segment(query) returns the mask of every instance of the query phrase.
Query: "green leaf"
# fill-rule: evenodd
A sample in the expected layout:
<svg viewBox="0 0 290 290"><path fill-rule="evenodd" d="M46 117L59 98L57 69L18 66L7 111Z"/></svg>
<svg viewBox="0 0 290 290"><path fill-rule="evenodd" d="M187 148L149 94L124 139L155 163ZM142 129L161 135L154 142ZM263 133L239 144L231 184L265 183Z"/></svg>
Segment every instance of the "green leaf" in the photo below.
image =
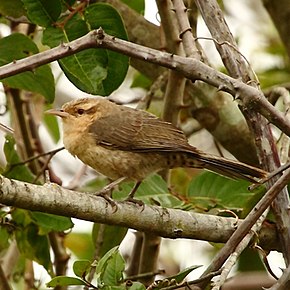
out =
<svg viewBox="0 0 290 290"><path fill-rule="evenodd" d="M162 177L156 174L157 175L152 175L143 180L134 197L141 200L147 204L159 204L164 207L176 208L180 208L185 204L180 200L169 192L166 183ZM131 181L127 183L123 183L120 187L121 191L114 191L112 196L116 199L125 199L128 195L134 185Z"/></svg>
<svg viewBox="0 0 290 290"><path fill-rule="evenodd" d="M46 64L31 71L24 72L14 76L0 80L5 84L12 88L21 89L37 93L43 95L48 102L53 102L55 93L54 78L51 71L50 67ZM0 66L14 61L20 59L24 58L30 55L38 53L38 49L34 42L28 37L22 34L18 33L13 34L8 36L0 39Z"/></svg>
<svg viewBox="0 0 290 290"><path fill-rule="evenodd" d="M265 265L261 258L260 252L256 250L258 249L249 248L246 248L241 254L239 257L238 263L237 266L237 270L240 272L252 272L265 271Z"/></svg>
<svg viewBox="0 0 290 290"><path fill-rule="evenodd" d="M7 0L3 0L1 1L0 2L0 13L5 16L9 16L14 18L18 18L26 14L25 11L23 4L21 1L22 0L13 0L5 1Z"/></svg>
<svg viewBox="0 0 290 290"><path fill-rule="evenodd" d="M28 18L35 24L46 27L51 25L56 22L61 12L61 2L58 0L22 0L22 1L27 12Z"/></svg>
<svg viewBox="0 0 290 290"><path fill-rule="evenodd" d="M32 221L29 211L17 208L15 208L12 212L11 214L13 219L13 222L18 225L16 226L24 227L28 226Z"/></svg>
<svg viewBox="0 0 290 290"><path fill-rule="evenodd" d="M92 242L92 239L91 234L87 233L73 232L71 232L66 236L65 241L67 248L71 251L76 255L78 259L91 259L92 255L92 253L94 250L94 246Z"/></svg>
<svg viewBox="0 0 290 290"><path fill-rule="evenodd" d="M70 218L56 215L39 212L31 212L31 216L34 222L38 225L45 229L46 229L47 232L52 231L64 231L70 229L74 226Z"/></svg>
<svg viewBox="0 0 290 290"><path fill-rule="evenodd" d="M111 286L115 286L121 283L123 279L123 273L125 269L125 262L123 258L120 254L117 246L109 251L102 257L98 263L96 268L96 272L98 275L98 285Z"/></svg>
<svg viewBox="0 0 290 290"><path fill-rule="evenodd" d="M142 15L144 15L145 9L145 1L143 0L122 0L122 2L123 2L128 6L137 12Z"/></svg>
<svg viewBox="0 0 290 290"><path fill-rule="evenodd" d="M186 276L192 272L194 270L202 266L200 265L195 265L188 267L178 273L178 274L170 276L165 279L169 279L168 280L174 279L176 283L180 283L184 280Z"/></svg>
<svg viewBox="0 0 290 290"><path fill-rule="evenodd" d="M59 60L60 65L65 74L71 82L81 90L91 94L102 95L108 95L113 91L118 88L125 78L128 68L128 57L105 49L87 49L71 56ZM51 47L74 40L86 34L92 29L96 29L102 26L105 31L110 34L120 38L127 39L127 35L121 18L116 10L109 5L99 3L88 6L85 11L84 18L77 14L67 21L64 27L50 27L45 30L43 36L43 43Z"/></svg>
<svg viewBox="0 0 290 290"><path fill-rule="evenodd" d="M54 277L51 281L46 284L47 287L66 286L73 285L87 285L86 282L78 278L74 277L60 276L56 276L58 277Z"/></svg>
<svg viewBox="0 0 290 290"><path fill-rule="evenodd" d="M6 138L4 146L4 151L7 163L6 169L2 174L8 178L11 178L32 183L33 182L35 178L34 176L26 165L22 164L16 165L13 164L17 164L21 162L21 161L15 149L15 141L13 137L8 135L7 134L5 138Z"/></svg>
<svg viewBox="0 0 290 290"><path fill-rule="evenodd" d="M233 210L242 211L245 205L257 194L264 189L257 189L257 191L251 192L248 189L250 183L246 181L242 180L233 180L219 175L211 172L204 172L194 179L190 183L188 191L188 196L195 205L201 207L208 209L212 207L217 207L225 209Z"/></svg>
<svg viewBox="0 0 290 290"><path fill-rule="evenodd" d="M100 257L101 257L107 252L114 247L120 245L121 242L124 238L127 232L127 228L117 226L107 225L103 225L97 224L95 223L93 227L93 240L95 245L98 238L100 226L104 227L104 230L99 234L103 234L102 240L103 238L103 242L100 249L99 248Z"/></svg>
<svg viewBox="0 0 290 290"><path fill-rule="evenodd" d="M83 278L82 277L87 273L91 266L91 262L88 260L78 260L74 262L73 266L73 270L76 276Z"/></svg>
<svg viewBox="0 0 290 290"><path fill-rule="evenodd" d="M15 235L19 251L27 258L35 261L44 266L44 267L48 272L52 272L51 271L52 266L50 258L49 245L47 236L39 235L37 226L31 223L24 228L15 230Z"/></svg>

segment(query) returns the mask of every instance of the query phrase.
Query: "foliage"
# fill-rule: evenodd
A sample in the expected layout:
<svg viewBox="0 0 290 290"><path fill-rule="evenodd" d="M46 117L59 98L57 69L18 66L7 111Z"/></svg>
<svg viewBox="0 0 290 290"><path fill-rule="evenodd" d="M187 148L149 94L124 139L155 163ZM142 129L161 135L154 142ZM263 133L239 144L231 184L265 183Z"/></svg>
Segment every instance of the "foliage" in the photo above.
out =
<svg viewBox="0 0 290 290"><path fill-rule="evenodd" d="M91 232L81 233L74 231L74 222L71 218L0 205L0 254L4 259L15 241L20 255L9 276L17 282L15 276L24 283L25 272L29 269L27 265L33 261L42 266L51 278L46 287L78 285L94 289L115 290L121 289L143 290L147 287L161 289L183 283L189 274L198 267L194 265L171 275L165 275L151 285L141 282L143 277L128 277L126 272L131 262L129 258L122 255L119 248L130 229L113 225L93 224ZM54 0L0 0L1 23L11 28L11 34L0 39L0 66L24 60L28 57L59 46L70 48L69 43L100 27L108 34L121 39L139 42L151 46L152 38L147 41L147 26L141 22L128 25L121 9L96 1ZM27 71L2 79L9 115L15 136L6 135L3 150L6 165L1 166L0 174L8 178L42 185L47 181L45 171L49 171L53 181L61 183L65 172L76 168L65 168L63 172L48 165L50 158L42 154L44 149L48 148L46 138L51 138L55 142L61 141L61 129L56 118L42 114L44 110L51 108L56 96L58 104L59 93L56 89L57 78L51 65L33 66ZM145 179L137 190L135 197L146 205L157 206L186 211L193 210L206 214L245 218L265 192L265 187L261 186L249 192L249 182L238 180L232 180L210 172L198 174L193 170L179 169L173 171L170 179L174 185L170 186L159 174L153 174ZM62 72L74 86L86 93L94 95L109 96L123 84L129 68L129 57L108 49L89 48L67 57L58 59L58 64ZM193 99L189 90L184 93L185 106L180 119L186 132L194 136L195 127L188 125L194 116L200 115L199 124L207 123L207 129L218 139L224 140L224 132L229 126L238 124L232 138L243 135L244 131L238 131L241 118L235 119L235 113L229 124L223 123L219 128L215 122L223 122L231 111L232 99L228 103L227 111L222 109L226 99L208 89L202 90L199 86ZM268 39L264 52L273 55L278 62L259 71L257 75L263 88L268 88L288 81L289 77L288 61L285 56L286 52L275 34ZM159 94L167 91L165 85L143 71L141 67L135 66L140 70L135 72L130 83L130 88L141 88L150 92L147 97L152 97L152 89L157 87ZM240 271L255 270L265 270L258 254L254 256L251 265L247 264L247 258L253 255L251 251L244 251L238 265ZM75 190L93 192L104 187L108 180L99 176L77 185ZM134 182L126 181L111 193L114 200L123 201L134 187ZM120 0L135 15L142 18L145 10L144 0ZM153 97L151 103L150 112L160 112L166 104L170 108L176 105L176 111L181 106ZM141 253L144 249L134 242L134 246L130 245L139 255L134 257L137 264L141 261ZM67 276L66 269L69 258L73 261L72 269L75 277ZM41 136L42 123L46 125L49 137ZM162 35L159 48L166 50L163 34L158 30L158 34ZM25 287L38 288L36 281L32 281L32 285ZM141 25L142 39L137 38ZM154 259L145 255L143 261ZM177 36L171 34L172 40L176 42ZM222 0L218 3L227 11ZM155 277L155 268L149 276ZM288 100L283 98L283 103L287 105ZM25 28L18 27L19 21ZM271 216L270 222L276 222ZM158 246L154 245L158 254Z"/></svg>
<svg viewBox="0 0 290 290"><path fill-rule="evenodd" d="M90 287L94 287L91 283L87 281L86 277L89 271L92 267L95 269L96 283L96 288L108 290L110 289L121 290L129 289L134 290L143 290L145 289L144 285L138 282L132 282L126 278L124 273L125 269L125 261L119 252L118 247L114 247L109 251L98 261L91 262L87 260L79 260L74 263L73 268L74 273L77 277L59 276L54 278L49 282L47 284L48 287L75 285L84 285ZM160 289L168 285L168 281L171 281L171 284L181 283L186 277L189 274L200 266L192 266L182 271L177 274L158 281L158 285L153 288Z"/></svg>

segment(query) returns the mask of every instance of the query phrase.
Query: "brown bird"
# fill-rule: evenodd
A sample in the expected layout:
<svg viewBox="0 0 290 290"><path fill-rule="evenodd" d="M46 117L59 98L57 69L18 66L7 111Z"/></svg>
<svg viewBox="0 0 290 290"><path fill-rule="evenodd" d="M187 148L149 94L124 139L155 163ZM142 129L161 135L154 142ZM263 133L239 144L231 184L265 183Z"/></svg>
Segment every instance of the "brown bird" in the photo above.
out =
<svg viewBox="0 0 290 290"><path fill-rule="evenodd" d="M144 178L150 174L160 170L178 167L185 167L204 168L222 175L232 178L244 179L256 183L267 176L267 172L249 165L236 161L210 155L199 150L189 144L183 132L170 123L166 122L147 112L119 105L103 98L82 98L67 103L59 110L51 109L47 113L61 117L63 122L63 137L64 147L72 154L97 171L114 181L99 193L105 194L124 179L134 180L136 184L127 198L133 201L134 194Z"/></svg>

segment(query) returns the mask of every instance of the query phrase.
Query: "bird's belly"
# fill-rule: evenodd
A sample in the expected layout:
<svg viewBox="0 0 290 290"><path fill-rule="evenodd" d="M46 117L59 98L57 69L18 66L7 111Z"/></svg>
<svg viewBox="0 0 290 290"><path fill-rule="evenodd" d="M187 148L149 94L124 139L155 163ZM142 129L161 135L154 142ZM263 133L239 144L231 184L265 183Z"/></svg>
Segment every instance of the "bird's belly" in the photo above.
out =
<svg viewBox="0 0 290 290"><path fill-rule="evenodd" d="M166 167L164 156L157 153L141 153L131 152L114 149L108 149L104 147L94 145L96 146L88 146L81 149L83 150L76 152L70 152L75 155L82 161L94 169L98 172L108 177L113 180L123 177L134 180L141 180L150 174L155 172L161 169Z"/></svg>

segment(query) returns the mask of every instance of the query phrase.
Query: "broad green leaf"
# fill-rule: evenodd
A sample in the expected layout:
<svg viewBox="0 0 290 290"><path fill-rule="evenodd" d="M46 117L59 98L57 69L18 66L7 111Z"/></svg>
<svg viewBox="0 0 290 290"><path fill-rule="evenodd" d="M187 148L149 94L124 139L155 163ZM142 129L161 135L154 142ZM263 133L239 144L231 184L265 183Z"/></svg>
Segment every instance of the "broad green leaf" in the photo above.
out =
<svg viewBox="0 0 290 290"><path fill-rule="evenodd" d="M73 266L73 270L76 276L80 277L81 279L87 273L91 266L91 262L88 260L78 260L74 262Z"/></svg>
<svg viewBox="0 0 290 290"><path fill-rule="evenodd" d="M143 180L134 197L141 200L147 204L159 204L164 207L176 208L180 208L185 204L180 200L169 192L167 186L166 182L158 175L152 175L147 178ZM131 182L127 182L129 183L124 183L120 185L121 190L117 192L117 190L113 192L113 197L116 199L125 199L128 195L134 185L135 184Z"/></svg>
<svg viewBox="0 0 290 290"><path fill-rule="evenodd" d="M110 225L106 225L94 224L93 229L93 237L94 245L98 237L100 226L104 227L104 231L100 232L103 236L102 238L103 242L101 246L101 249L99 249L100 257L101 257L112 248L119 245L124 238L127 232L127 228L116 226Z"/></svg>
<svg viewBox="0 0 290 290"><path fill-rule="evenodd" d="M238 261L237 266L237 270L240 272L252 272L265 271L265 265L261 258L260 252L256 250L258 249L250 248L246 248L241 254Z"/></svg>
<svg viewBox="0 0 290 290"><path fill-rule="evenodd" d="M46 284L47 287L66 286L73 285L87 285L86 282L78 278L74 277L60 276L56 276L58 277L54 277L51 281Z"/></svg>
<svg viewBox="0 0 290 290"><path fill-rule="evenodd" d="M118 247L115 247L109 251L102 257L98 263L96 268L96 272L98 276L98 285L111 286L115 286L121 283L123 279L123 273L125 269L125 262L118 249Z"/></svg>
<svg viewBox="0 0 290 290"><path fill-rule="evenodd" d="M8 0L10 1L4 0L0 0L0 13L5 16L9 16L14 18L18 18L26 14L22 3L21 0Z"/></svg>
<svg viewBox="0 0 290 290"><path fill-rule="evenodd" d="M75 0L62 0L63 5L67 8L67 6L71 6L77 1Z"/></svg>
<svg viewBox="0 0 290 290"><path fill-rule="evenodd" d="M44 266L44 268L50 273L52 265L50 258L49 245L47 236L39 235L37 226L31 223L27 226L23 228L15 230L15 235L19 251L26 256L26 258L33 260Z"/></svg>
<svg viewBox="0 0 290 290"><path fill-rule="evenodd" d="M88 6L85 12L85 18L87 22L91 29L97 29L100 27L102 27L106 33L119 38L127 40L128 39L126 31L121 17L117 11L112 6L105 4L98 3L93 5ZM107 66L106 68L107 72L107 76L103 83L103 89L106 95L108 95L114 90L120 86L126 76L129 65L129 60L127 56L118 53L110 50L105 50L107 55Z"/></svg>
<svg viewBox="0 0 290 290"><path fill-rule="evenodd" d="M88 93L100 95L108 95L120 86L126 75L128 68L128 57L105 49L87 49L71 56L59 60L59 64L66 75L71 82L80 89ZM87 34L90 30L99 28L101 25L105 31L110 34L120 38L127 39L126 32L121 18L115 9L109 5L99 3L90 5L86 9L84 15L84 19L78 14L67 20L64 27L49 27L44 32L43 39L43 43L51 47L68 42Z"/></svg>
<svg viewBox="0 0 290 290"><path fill-rule="evenodd" d="M47 232L52 231L64 231L69 229L73 227L74 225L71 220L70 218L56 215L39 212L31 212L31 216L34 222L38 225L46 230Z"/></svg>
<svg viewBox="0 0 290 290"><path fill-rule="evenodd" d="M27 12L27 14L30 20L35 24L46 27L51 25L55 23L60 15L61 11L61 4L60 0L22 0L22 1Z"/></svg>
<svg viewBox="0 0 290 290"><path fill-rule="evenodd" d="M11 77L0 80L5 84L13 88L21 89L37 93L43 95L48 102L53 102L55 93L54 78L51 71L50 67L46 64L31 71L24 72ZM28 37L19 33L15 33L1 39L0 40L0 66L14 61L20 59L24 58L30 55L38 53L38 49L34 42Z"/></svg>
<svg viewBox="0 0 290 290"><path fill-rule="evenodd" d="M122 0L122 2L123 2L128 6L133 9L137 12L142 15L144 15L145 9L145 1L143 0Z"/></svg>
<svg viewBox="0 0 290 290"><path fill-rule="evenodd" d="M15 141L13 137L12 136L6 135L5 139L6 138L4 146L4 151L7 163L6 169L3 173L4 176L15 179L32 183L33 182L35 177L34 176L29 169L25 164L19 164L21 161L15 149Z"/></svg>
<svg viewBox="0 0 290 290"><path fill-rule="evenodd" d="M235 210L242 211L244 207L255 195L260 193L263 188L257 190L251 193L248 189L250 183L246 181L242 180L233 180L219 175L211 172L204 172L194 179L192 181L189 186L188 192L188 196L195 205L209 209L212 207L219 207L225 209Z"/></svg>

